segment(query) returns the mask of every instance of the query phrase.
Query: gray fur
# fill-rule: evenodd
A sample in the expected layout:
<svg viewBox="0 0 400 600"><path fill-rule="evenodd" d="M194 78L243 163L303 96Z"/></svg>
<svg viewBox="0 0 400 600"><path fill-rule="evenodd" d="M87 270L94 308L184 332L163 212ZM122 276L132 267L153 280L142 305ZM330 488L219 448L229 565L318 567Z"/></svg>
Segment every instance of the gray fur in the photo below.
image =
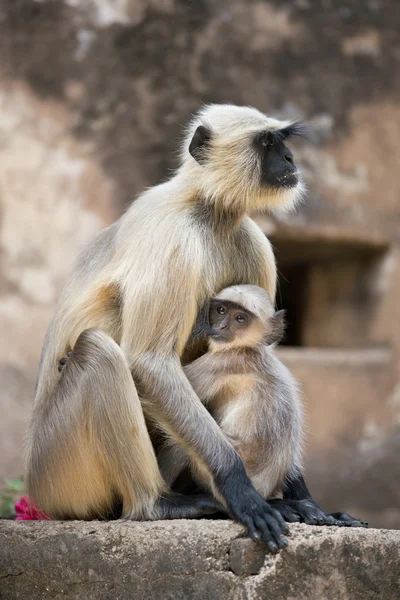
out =
<svg viewBox="0 0 400 600"><path fill-rule="evenodd" d="M227 343L211 342L209 352L184 368L185 374L200 399L205 403L226 437L240 454L255 488L266 500L282 494L284 482L288 474L297 472L301 465L302 427L302 410L297 382L276 355L274 347L263 343L270 331L275 312L266 291L254 286L242 285L225 288L215 298L231 301L258 315L255 332L243 332L242 337ZM179 474L189 463L182 449L171 443L158 456L161 472L171 486Z"/></svg>
<svg viewBox="0 0 400 600"><path fill-rule="evenodd" d="M51 515L74 518L99 512L100 499L110 503L112 494L122 498L124 514L133 518L152 518L152 511L166 487L149 446L148 433L143 428L143 411L195 459L217 497L213 473L229 470L237 458L235 450L200 401L184 374L180 361L199 308L206 300L231 283L249 283L261 286L274 298L276 285L276 267L270 243L246 212L255 208L291 205L298 195L300 187L282 190L260 187L259 161L251 144L255 131L286 125L249 108L224 106L209 106L192 122L195 129L203 120L214 131L206 161L201 165L188 153L191 131L184 143L181 168L170 180L143 193L120 219L97 237L79 259L66 285L46 337L41 360L36 394L27 442L27 488L32 500ZM72 360L60 377L57 370L58 360L72 350ZM143 398L141 407L129 370L133 372ZM99 333L82 338L81 333L89 329Z"/></svg>

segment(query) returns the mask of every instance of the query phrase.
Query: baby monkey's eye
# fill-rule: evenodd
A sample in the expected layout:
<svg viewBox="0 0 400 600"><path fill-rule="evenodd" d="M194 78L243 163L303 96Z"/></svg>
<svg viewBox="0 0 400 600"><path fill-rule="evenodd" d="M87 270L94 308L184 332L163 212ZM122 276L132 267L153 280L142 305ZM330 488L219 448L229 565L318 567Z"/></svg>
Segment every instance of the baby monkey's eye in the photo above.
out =
<svg viewBox="0 0 400 600"><path fill-rule="evenodd" d="M225 307L221 306L220 305L217 309L218 314L222 315L226 313L226 311Z"/></svg>
<svg viewBox="0 0 400 600"><path fill-rule="evenodd" d="M236 316L236 321L239 323L244 323L246 320L245 316L240 314Z"/></svg>

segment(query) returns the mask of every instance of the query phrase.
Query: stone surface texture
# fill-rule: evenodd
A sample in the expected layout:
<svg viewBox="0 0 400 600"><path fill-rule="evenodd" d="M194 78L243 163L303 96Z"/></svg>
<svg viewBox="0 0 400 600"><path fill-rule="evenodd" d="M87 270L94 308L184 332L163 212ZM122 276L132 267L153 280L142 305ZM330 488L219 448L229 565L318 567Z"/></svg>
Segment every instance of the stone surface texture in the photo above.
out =
<svg viewBox="0 0 400 600"><path fill-rule="evenodd" d="M263 217L263 228L273 237L282 287L304 261L312 261L306 276L297 278L290 297L308 293L302 305L302 346L281 353L303 386L309 428L305 462L312 491L327 509L352 511L377 527L400 527L400 482L398 457L400 450L400 220L399 209L400 183L398 162L400 131L400 10L393 0L105 0L12 0L0 2L0 438L0 478L21 475L24 431L33 396L41 345L61 288L79 250L97 231L114 220L143 188L163 180L176 164L176 143L189 116L205 102L227 102L252 105L270 114L301 117L315 126L312 143L296 143L296 150L308 187L307 201L293 214Z"/></svg>
<svg viewBox="0 0 400 600"><path fill-rule="evenodd" d="M2 600L48 599L83 600L129 599L141 600L318 600L398 600L400 593L400 531L312 527L304 525L292 525L289 547L277 556L266 554L262 546L244 538L243 528L230 522L201 520L146 523L118 522L110 523L54 522L0 522L0 596Z"/></svg>

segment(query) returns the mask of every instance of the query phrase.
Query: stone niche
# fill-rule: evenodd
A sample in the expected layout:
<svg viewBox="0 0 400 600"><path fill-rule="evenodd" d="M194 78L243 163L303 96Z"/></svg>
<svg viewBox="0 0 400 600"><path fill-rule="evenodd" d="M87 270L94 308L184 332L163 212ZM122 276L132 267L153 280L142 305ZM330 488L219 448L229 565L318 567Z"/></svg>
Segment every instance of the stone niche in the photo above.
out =
<svg viewBox="0 0 400 600"><path fill-rule="evenodd" d="M378 343L371 330L381 298L379 283L389 245L384 238L365 236L335 228L314 228L310 226L306 228L280 228L269 237L275 249L280 276L277 298L278 306L286 309L287 329L284 345L297 347L362 348Z"/></svg>

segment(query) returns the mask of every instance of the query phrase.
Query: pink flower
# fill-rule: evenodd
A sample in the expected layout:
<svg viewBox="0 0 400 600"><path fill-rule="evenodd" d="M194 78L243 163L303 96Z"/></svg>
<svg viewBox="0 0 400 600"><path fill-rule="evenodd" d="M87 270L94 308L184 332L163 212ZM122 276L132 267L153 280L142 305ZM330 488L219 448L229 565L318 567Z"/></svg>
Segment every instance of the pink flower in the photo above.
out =
<svg viewBox="0 0 400 600"><path fill-rule="evenodd" d="M43 513L33 505L31 503L28 496L24 494L20 499L15 505L15 509L17 516L15 520L51 520L51 518Z"/></svg>

